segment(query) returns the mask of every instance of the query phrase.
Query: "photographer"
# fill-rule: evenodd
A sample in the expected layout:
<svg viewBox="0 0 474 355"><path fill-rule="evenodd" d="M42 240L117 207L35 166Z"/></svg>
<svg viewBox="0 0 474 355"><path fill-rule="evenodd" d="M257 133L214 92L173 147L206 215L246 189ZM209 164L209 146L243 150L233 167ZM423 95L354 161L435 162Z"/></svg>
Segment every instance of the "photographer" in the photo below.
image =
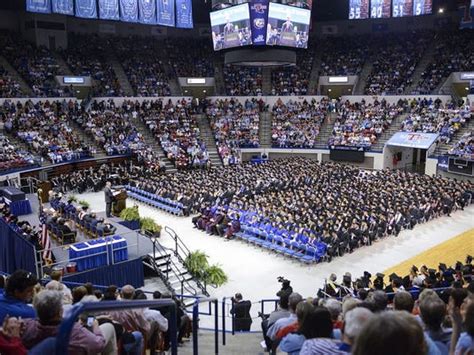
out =
<svg viewBox="0 0 474 355"><path fill-rule="evenodd" d="M293 291L292 287L290 285L290 281L281 276L280 275L277 279L278 282L282 283L282 287L280 291L277 292L276 296L281 298L282 297L284 296L289 297Z"/></svg>
<svg viewBox="0 0 474 355"><path fill-rule="evenodd" d="M250 317L251 302L247 300L244 301L242 295L236 292L235 297L232 297L232 303L233 305L230 311L231 314L234 315L234 331L249 331L252 323L251 315Z"/></svg>
<svg viewBox="0 0 474 355"><path fill-rule="evenodd" d="M282 318L286 318L290 316L289 305L289 296L285 295L280 296L279 307L268 316L259 313L259 316L263 318L261 325L264 339L267 349L271 349L272 342L270 338L266 335L269 328L278 320Z"/></svg>

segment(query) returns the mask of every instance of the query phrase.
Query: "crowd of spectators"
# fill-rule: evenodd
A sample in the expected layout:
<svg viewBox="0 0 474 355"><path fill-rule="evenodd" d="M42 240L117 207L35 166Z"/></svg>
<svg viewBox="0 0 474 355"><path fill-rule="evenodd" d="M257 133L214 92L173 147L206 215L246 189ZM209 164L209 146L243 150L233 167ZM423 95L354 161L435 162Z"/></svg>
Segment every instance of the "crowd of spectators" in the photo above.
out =
<svg viewBox="0 0 474 355"><path fill-rule="evenodd" d="M229 65L224 65L223 74L226 94L232 96L257 96L262 94L262 68L258 67L235 66Z"/></svg>
<svg viewBox="0 0 474 355"><path fill-rule="evenodd" d="M240 163L240 148L259 148L259 134L260 110L263 104L255 99L250 100L246 100L243 104L236 100L232 99L219 99L211 103L207 106L206 113L215 136L218 152L225 166Z"/></svg>
<svg viewBox="0 0 474 355"><path fill-rule="evenodd" d="M19 83L12 77L2 65L0 65L0 98L19 98L24 96Z"/></svg>
<svg viewBox="0 0 474 355"><path fill-rule="evenodd" d="M173 104L171 100L164 102L161 100L145 101L141 104L137 103L131 104L130 110L134 110L138 112L138 117L146 124L149 129L159 141L168 159L173 162L178 169L205 167L210 162L207 149L200 137L200 132L196 118L193 116L194 108L191 102L183 98L183 99Z"/></svg>
<svg viewBox="0 0 474 355"><path fill-rule="evenodd" d="M306 101L300 102L291 100L285 104L280 98L272 108L272 146L280 148L316 148L316 140L319 134L321 126L326 116L328 107L327 101L323 99L319 102L313 99L311 102Z"/></svg>
<svg viewBox="0 0 474 355"><path fill-rule="evenodd" d="M450 143L454 134L471 119L472 113L469 106L464 106L458 107L454 102L449 101L444 104L439 99L435 100L428 99L413 100L410 104L411 110L409 114L402 123L402 131L410 132L439 133L439 142Z"/></svg>
<svg viewBox="0 0 474 355"><path fill-rule="evenodd" d="M272 80L272 88L271 95L275 96L276 95L294 95L296 96L309 94L309 82L314 60L314 50L311 48L303 52L298 52L297 57L296 66L284 68L279 68L272 71L271 82Z"/></svg>
<svg viewBox="0 0 474 355"><path fill-rule="evenodd" d="M468 158L469 159L474 160L474 132L471 131L466 133L462 136L460 138L457 142L455 142L448 152L449 155L451 155Z"/></svg>
<svg viewBox="0 0 474 355"><path fill-rule="evenodd" d="M40 163L33 155L28 152L19 149L12 144L7 137L0 133L0 173L6 173L6 172L37 165Z"/></svg>
<svg viewBox="0 0 474 355"><path fill-rule="evenodd" d="M429 33L412 33L392 35L385 35L381 38L374 38L371 44L373 68L366 82L365 94L369 95L388 94L396 95L403 94L406 89L412 84L412 76L426 49L432 42L432 35Z"/></svg>
<svg viewBox="0 0 474 355"><path fill-rule="evenodd" d="M323 76L356 75L361 73L364 63L368 56L368 40L364 40L359 36L356 38L350 36L348 37L343 37L331 38L318 42L317 49L321 48L321 66L319 74Z"/></svg>
<svg viewBox="0 0 474 355"><path fill-rule="evenodd" d="M131 109L132 103L125 100L121 107L116 105L112 99L105 101L94 101L91 105L90 110L86 111L82 110L72 117L86 132L92 135L97 145L102 146L106 151L108 155L125 154L129 154L145 148L145 143L143 138L130 119L138 117L138 112Z"/></svg>
<svg viewBox="0 0 474 355"><path fill-rule="evenodd" d="M262 329L267 350L279 350L285 353L306 355L327 354L431 354L466 354L474 351L474 287L472 257L468 256L465 262L457 262L455 266L449 267L442 263L435 270L424 265L420 267L412 266L406 276L390 275L387 285L385 275L379 273L373 278L367 270L362 276L353 281L351 273L347 272L339 283L335 274L331 274L324 285L314 297L309 297L305 299L290 286L290 281L286 280L282 288L277 294L279 298L279 307L270 314L263 315Z"/></svg>
<svg viewBox="0 0 474 355"><path fill-rule="evenodd" d="M373 104L366 103L364 99L360 102L351 103L347 101L339 105L337 117L333 130L332 135L329 139L328 146L339 146L356 147L368 149L376 142L378 137L390 126L394 118L403 112L404 108L398 104L389 104L383 99L380 101L375 100Z"/></svg>
<svg viewBox="0 0 474 355"><path fill-rule="evenodd" d="M431 94L439 87L443 80L447 78L451 73L455 72L470 71L474 70L474 55L470 49L474 44L473 36L467 31L458 31L454 32L441 32L436 34L433 43L435 47L434 53L432 59L422 74L421 78L417 84L417 86L412 93L415 94Z"/></svg>
<svg viewBox="0 0 474 355"><path fill-rule="evenodd" d="M68 41L68 46L67 50L62 50L61 52L67 64L72 71L74 75L83 76L89 76L94 80L93 85L92 95L100 97L119 96L123 96L123 92L113 69L106 59L104 54L111 46L108 40L99 38L97 35L89 35L69 34Z"/></svg>
<svg viewBox="0 0 474 355"><path fill-rule="evenodd" d="M28 144L32 151L47 158L54 163L69 161L91 156L94 152L92 148L84 145L80 138L73 130L69 123L70 115L70 111L77 109L78 104L74 102L58 101L51 102L46 101L34 103L30 100L25 103L5 103L0 109L0 115L4 123L4 129L9 133L14 134L19 138Z"/></svg>
<svg viewBox="0 0 474 355"><path fill-rule="evenodd" d="M163 51L164 44L147 38L133 37L115 38L112 44L115 48L115 51L123 67L136 96L146 97L155 96L170 96L169 75L171 74L166 72Z"/></svg>
<svg viewBox="0 0 474 355"><path fill-rule="evenodd" d="M184 37L182 38L175 38L166 40L164 45L165 45L169 60L169 65L173 68L174 72L177 77L214 77L214 70L213 51L211 42L207 38L199 39L191 37L188 38Z"/></svg>
<svg viewBox="0 0 474 355"><path fill-rule="evenodd" d="M63 97L71 95L69 88L65 87L61 87L56 83L55 76L60 74L59 67L53 54L45 47L41 46L37 47L15 35L11 34L3 34L0 38L0 52L31 87L35 97Z"/></svg>
<svg viewBox="0 0 474 355"><path fill-rule="evenodd" d="M61 322L69 317L73 306L80 303L120 301L126 303L134 300L159 299L173 299L177 306L178 341L182 343L184 337L190 337L189 329L191 322L179 300L167 294L161 294L158 290L148 297L145 292L130 285L125 285L121 288L111 285L102 290L96 289L89 283L78 286L71 290L62 280L61 272L51 271L50 279L40 284L35 275L23 270L17 270L6 279L1 275L0 296L0 321L3 325L0 332L0 352L7 354L27 354L29 350L44 354L53 353ZM169 350L170 345L171 331L169 325L171 314L169 307L143 307L131 309L120 309L116 311L97 311L82 314L72 327L68 344L68 352L75 354L100 354L114 355L120 353L139 355L149 348L152 352Z"/></svg>

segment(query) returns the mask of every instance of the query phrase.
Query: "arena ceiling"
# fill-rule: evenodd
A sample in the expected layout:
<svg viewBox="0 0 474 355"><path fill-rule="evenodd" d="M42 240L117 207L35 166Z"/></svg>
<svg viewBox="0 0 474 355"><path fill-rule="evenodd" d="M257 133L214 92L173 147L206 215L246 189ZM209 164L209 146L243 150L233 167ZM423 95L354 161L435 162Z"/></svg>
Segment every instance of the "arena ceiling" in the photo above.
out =
<svg viewBox="0 0 474 355"><path fill-rule="evenodd" d="M321 21L340 20L347 19L348 0L313 0L313 18L317 21ZM194 23L209 23L209 12L211 8L211 0L193 0ZM23 10L25 7L25 0L0 0L0 10ZM437 11L441 7L447 10L454 10L457 6L457 0L434 0L434 11Z"/></svg>

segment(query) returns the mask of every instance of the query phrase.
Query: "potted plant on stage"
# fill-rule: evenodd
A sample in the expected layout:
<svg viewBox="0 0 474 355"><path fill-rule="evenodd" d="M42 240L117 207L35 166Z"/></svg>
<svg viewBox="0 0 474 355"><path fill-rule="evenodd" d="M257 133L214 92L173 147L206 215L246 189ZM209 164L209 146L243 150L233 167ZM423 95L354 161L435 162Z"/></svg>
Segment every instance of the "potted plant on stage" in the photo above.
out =
<svg viewBox="0 0 474 355"><path fill-rule="evenodd" d="M161 233L162 226L156 223L152 218L148 217L145 217L140 219L140 228L143 233L150 237L159 238Z"/></svg>
<svg viewBox="0 0 474 355"><path fill-rule="evenodd" d="M82 207L86 207L89 208L90 206L89 202L88 202L84 200L80 200L79 202L78 200L78 204Z"/></svg>
<svg viewBox="0 0 474 355"><path fill-rule="evenodd" d="M138 207L136 204L135 206L126 208L121 211L120 216L120 217L123 221L119 222L119 223L127 228L132 230L136 230L140 229L140 218L139 214Z"/></svg>
<svg viewBox="0 0 474 355"><path fill-rule="evenodd" d="M227 283L228 279L227 275L225 273L221 267L217 264L215 264L206 268L204 275L203 280L205 283L205 285L210 285L215 288L216 288L223 285L223 284Z"/></svg>

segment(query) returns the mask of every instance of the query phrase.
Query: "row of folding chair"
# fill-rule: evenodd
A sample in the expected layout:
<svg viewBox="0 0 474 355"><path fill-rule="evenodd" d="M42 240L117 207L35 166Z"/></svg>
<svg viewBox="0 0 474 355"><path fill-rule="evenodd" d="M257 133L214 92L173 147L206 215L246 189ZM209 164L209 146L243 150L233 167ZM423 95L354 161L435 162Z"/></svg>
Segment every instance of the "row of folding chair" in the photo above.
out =
<svg viewBox="0 0 474 355"><path fill-rule="evenodd" d="M245 225L244 228L239 232L235 234L238 238L260 247L273 251L286 256L294 258L302 262L309 264L320 261L324 257L326 250L326 246L322 243L319 244L317 248L280 236L271 234L265 232Z"/></svg>
<svg viewBox="0 0 474 355"><path fill-rule="evenodd" d="M178 215L183 215L183 205L175 201L168 199L162 197L136 188L131 186L125 186L128 191L128 196L129 196L144 203L154 207L159 208L173 214Z"/></svg>

